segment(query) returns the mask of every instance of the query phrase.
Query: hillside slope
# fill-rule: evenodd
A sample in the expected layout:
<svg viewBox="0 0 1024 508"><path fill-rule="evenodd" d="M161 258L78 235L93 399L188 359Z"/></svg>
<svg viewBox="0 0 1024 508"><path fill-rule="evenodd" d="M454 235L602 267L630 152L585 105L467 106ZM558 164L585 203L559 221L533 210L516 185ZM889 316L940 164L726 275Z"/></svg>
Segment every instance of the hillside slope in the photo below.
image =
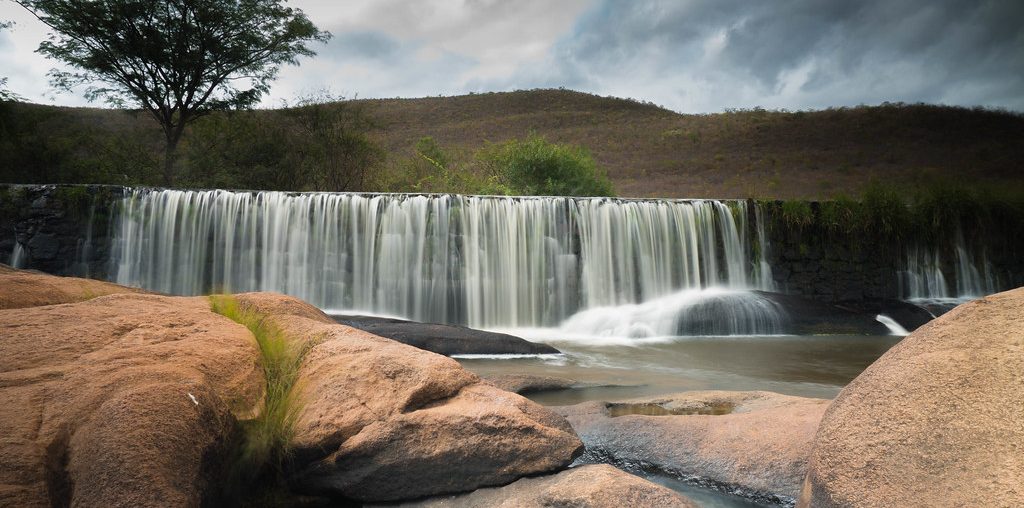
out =
<svg viewBox="0 0 1024 508"><path fill-rule="evenodd" d="M1024 178L1024 116L1002 112L924 105L889 105L806 112L739 111L706 115L682 115L644 103L558 90L542 90L442 98L365 100L373 115L385 125L384 140L390 153L408 151L420 136L431 135L443 146L476 147L487 141L497 142L536 131L550 140L584 145L607 171L619 195L642 197L827 197L837 193L856 194L871 178L896 183L912 183L921 179L944 178L1021 182Z"/></svg>
<svg viewBox="0 0 1024 508"><path fill-rule="evenodd" d="M413 154L415 141L429 135L447 150L468 155L489 142L499 142L536 132L551 141L584 145L607 172L621 197L722 197L822 198L839 194L856 195L870 180L911 185L937 179L1024 185L1024 116L1015 113L926 105L887 105L807 112L739 111L705 115L683 115L649 104L562 90L538 90L415 99L373 99L353 101L381 127L373 135L385 149L389 165ZM154 123L143 115L118 111L5 103L0 110L0 149L0 181L35 182L158 183L125 167L159 160L159 135ZM255 115L275 115L276 111L259 111Z"/></svg>

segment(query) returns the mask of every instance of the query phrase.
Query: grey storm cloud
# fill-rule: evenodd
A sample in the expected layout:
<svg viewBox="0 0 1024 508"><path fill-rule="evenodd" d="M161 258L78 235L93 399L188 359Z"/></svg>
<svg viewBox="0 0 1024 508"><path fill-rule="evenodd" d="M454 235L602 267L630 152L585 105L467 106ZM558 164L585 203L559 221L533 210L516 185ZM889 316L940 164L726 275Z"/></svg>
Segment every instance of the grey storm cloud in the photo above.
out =
<svg viewBox="0 0 1024 508"><path fill-rule="evenodd" d="M319 56L303 59L301 66L284 68L266 105L299 96L305 91L326 89L352 97L413 97L560 86L594 93L648 100L682 112L708 112L751 107L802 109L898 101L998 107L1024 112L1024 1L1018 0L558 0L348 0L342 10L334 0L295 0L292 4L305 10L312 20L335 35L328 44L314 46ZM11 77L11 87L31 98L46 88L45 71L55 64L32 52L46 33L29 16L9 3L0 3L0 18L18 18L16 30L0 36L6 59L0 73ZM64 95L60 102L73 105L82 101Z"/></svg>
<svg viewBox="0 0 1024 508"><path fill-rule="evenodd" d="M869 0L859 2L810 0L760 2L709 0L679 2L607 0L583 15L570 35L562 38L552 51L552 77L534 77L538 82L566 80L590 89L625 92L631 89L658 91L656 100L681 109L711 110L756 105L797 108L891 101L936 102L1024 109L1024 1L967 1L957 2Z"/></svg>

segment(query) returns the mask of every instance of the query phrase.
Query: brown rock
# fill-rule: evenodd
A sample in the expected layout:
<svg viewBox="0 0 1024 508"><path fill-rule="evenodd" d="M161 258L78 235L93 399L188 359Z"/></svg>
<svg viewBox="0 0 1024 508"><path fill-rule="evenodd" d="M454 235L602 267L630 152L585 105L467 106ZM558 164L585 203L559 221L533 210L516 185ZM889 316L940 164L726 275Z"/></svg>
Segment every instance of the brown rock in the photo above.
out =
<svg viewBox="0 0 1024 508"><path fill-rule="evenodd" d="M0 496L0 506L197 506L211 487L213 461L236 417L253 413L262 396L263 378L253 337L244 327L211 312L206 298L178 298L151 295L123 294L98 297L86 302L0 311ZM43 285L59 290L48 294L73 294L81 285L77 280L31 275L50 279ZM9 294L8 285L2 288L6 301L29 301Z"/></svg>
<svg viewBox="0 0 1024 508"><path fill-rule="evenodd" d="M126 287L111 283L94 280L71 277L57 277L33 271L19 270L0 264L0 309L10 309L78 302L105 295L120 293L143 293L140 289Z"/></svg>
<svg viewBox="0 0 1024 508"><path fill-rule="evenodd" d="M491 387L451 359L337 324L314 307L295 299L260 293L237 295L240 303L266 313L292 340L312 342L298 377L302 404L293 439L297 468L292 484L303 493L340 495L366 501L389 501L471 490L484 486L504 484L523 476L553 471L567 466L581 452L582 444L564 419L525 398Z"/></svg>
<svg viewBox="0 0 1024 508"><path fill-rule="evenodd" d="M399 505L406 507L439 508L471 508L483 506L497 508L574 508L578 507L601 508L642 507L697 508L695 503L678 493L610 466L601 464L581 466L549 476L522 479L503 487L481 489L467 494L445 498L437 498L415 503Z"/></svg>
<svg viewBox="0 0 1024 508"><path fill-rule="evenodd" d="M1024 287L964 304L915 331L875 362L842 391L826 413L816 437L800 506L826 507L849 506L1024 506Z"/></svg>
<svg viewBox="0 0 1024 508"><path fill-rule="evenodd" d="M554 409L569 420L586 445L585 461L611 461L629 468L646 468L680 476L697 476L715 483L741 488L749 496L790 502L799 494L814 433L829 401L789 396L766 392L699 391L613 403L593 402Z"/></svg>
<svg viewBox="0 0 1024 508"><path fill-rule="evenodd" d="M524 374L506 374L502 375L487 376L485 379L488 383L500 389L519 394L523 394L570 389L579 385L576 381L571 379L549 376L540 376Z"/></svg>

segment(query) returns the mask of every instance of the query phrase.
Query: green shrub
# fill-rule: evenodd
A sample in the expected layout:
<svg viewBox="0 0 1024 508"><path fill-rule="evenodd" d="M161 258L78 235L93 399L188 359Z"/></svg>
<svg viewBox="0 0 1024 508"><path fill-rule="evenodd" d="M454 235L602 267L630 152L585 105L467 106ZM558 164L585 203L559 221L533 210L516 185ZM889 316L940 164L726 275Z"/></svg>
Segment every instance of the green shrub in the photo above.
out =
<svg viewBox="0 0 1024 508"><path fill-rule="evenodd" d="M613 196L614 192L611 182L585 149L577 146L549 142L539 135L532 134L524 140L514 140L486 147L478 153L477 160L484 169L484 174L496 176L495 190L511 190L513 194L527 195L576 196Z"/></svg>
<svg viewBox="0 0 1024 508"><path fill-rule="evenodd" d="M801 200L789 200L782 203L781 211L784 222L790 227L798 229L803 229L810 226L814 221L814 216L813 211L809 202Z"/></svg>

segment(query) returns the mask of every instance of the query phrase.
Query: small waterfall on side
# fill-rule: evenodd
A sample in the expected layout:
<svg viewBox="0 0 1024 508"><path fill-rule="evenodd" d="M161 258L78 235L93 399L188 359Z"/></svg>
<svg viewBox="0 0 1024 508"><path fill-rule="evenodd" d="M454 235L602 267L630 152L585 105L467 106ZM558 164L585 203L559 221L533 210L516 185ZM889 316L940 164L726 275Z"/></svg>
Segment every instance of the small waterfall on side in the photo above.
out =
<svg viewBox="0 0 1024 508"><path fill-rule="evenodd" d="M942 265L938 251L927 251L915 247L908 250L906 258L905 268L900 274L900 291L904 298L911 300L951 298L949 286L942 271Z"/></svg>
<svg viewBox="0 0 1024 508"><path fill-rule="evenodd" d="M15 242L9 261L9 266L17 269L24 268L25 261L24 256L25 258L24 250L21 244L17 242Z"/></svg>
<svg viewBox="0 0 1024 508"><path fill-rule="evenodd" d="M875 319L887 327L890 331L890 335L905 336L909 334L907 330L895 320L884 314L878 314Z"/></svg>
<svg viewBox="0 0 1024 508"><path fill-rule="evenodd" d="M948 309L956 304L997 292L1000 285L993 273L991 265L983 252L978 257L968 248L961 231L957 231L952 249L956 261L950 265L945 265L939 249L927 249L917 246L907 249L905 268L899 275L900 291L904 299L936 305Z"/></svg>
<svg viewBox="0 0 1024 508"><path fill-rule="evenodd" d="M597 307L636 304L690 289L719 287L737 290L771 287L771 271L766 269L763 223L754 209L758 239L750 239L747 222L750 211L746 202L694 201L640 201L603 198L514 197L151 190L130 191L117 210L111 249L111 273L116 282L174 294L200 294L211 291L274 290L298 296L322 308L393 315L421 321L466 324L477 327L552 327L581 310Z"/></svg>

